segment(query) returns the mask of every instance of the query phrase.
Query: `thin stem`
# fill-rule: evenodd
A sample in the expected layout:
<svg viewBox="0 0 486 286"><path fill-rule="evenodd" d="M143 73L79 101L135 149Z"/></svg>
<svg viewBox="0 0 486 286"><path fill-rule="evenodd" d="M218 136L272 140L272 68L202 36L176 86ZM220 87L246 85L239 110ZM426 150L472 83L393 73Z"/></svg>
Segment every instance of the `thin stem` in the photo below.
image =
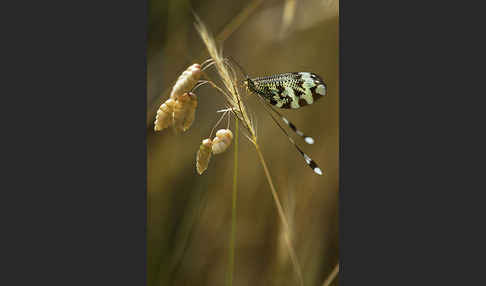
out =
<svg viewBox="0 0 486 286"><path fill-rule="evenodd" d="M197 88L198 89L201 86L208 83L206 80L199 80L196 85L192 88L190 92L195 92Z"/></svg>
<svg viewBox="0 0 486 286"><path fill-rule="evenodd" d="M232 17L232 18L231 22L226 25L225 26L222 31L218 34L216 39L220 42L222 42L226 40L236 29L240 27L243 22L252 14L259 5L263 3L263 0L253 0L253 1L236 15L236 16Z"/></svg>
<svg viewBox="0 0 486 286"><path fill-rule="evenodd" d="M225 115L226 115L228 111L224 112L223 114L217 122L213 127L209 136L209 138L211 138L213 133L215 129L220 123L223 119Z"/></svg>
<svg viewBox="0 0 486 286"><path fill-rule="evenodd" d="M335 266L333 270L328 277L324 282L322 285L323 286L328 286L333 282L337 275L339 271L339 261Z"/></svg>
<svg viewBox="0 0 486 286"><path fill-rule="evenodd" d="M225 129L229 129L230 123L230 118L232 117L228 116L227 119L227 128Z"/></svg>
<svg viewBox="0 0 486 286"><path fill-rule="evenodd" d="M205 70L208 66L205 65L209 64L213 64L214 62L215 61L211 58L210 58L206 60L200 64L202 68L202 70Z"/></svg>
<svg viewBox="0 0 486 286"><path fill-rule="evenodd" d="M219 91L224 95L226 95L222 97L227 101L227 103L231 106L235 105L231 103L229 98L233 98L226 94L227 93L212 81L208 79L207 82ZM242 118L236 113L234 108L229 109L231 110L231 111L234 115L236 119L240 120L243 124L243 126L247 129L250 134L254 135L252 130L248 125L246 122L244 117ZM238 105L240 108L239 100L238 98ZM240 111L242 114L241 110L237 110Z"/></svg>
<svg viewBox="0 0 486 286"><path fill-rule="evenodd" d="M232 218L231 231L230 246L229 261L229 265L228 286L232 286L233 279L234 261L235 240L236 234L236 213L237 191L238 157L238 138L239 128L238 119L235 122L235 132L234 155L234 168L233 181L232 204Z"/></svg>
<svg viewBox="0 0 486 286"><path fill-rule="evenodd" d="M289 254L300 283L300 285L304 285L301 269L299 264L289 235L290 231L289 225L285 217L284 212L279 199L272 180L267 166L262 153L259 146L256 141L252 141L254 145L265 173L268 183L269 183L272 195L276 204L279 216L281 218L284 229L284 234L289 250Z"/></svg>

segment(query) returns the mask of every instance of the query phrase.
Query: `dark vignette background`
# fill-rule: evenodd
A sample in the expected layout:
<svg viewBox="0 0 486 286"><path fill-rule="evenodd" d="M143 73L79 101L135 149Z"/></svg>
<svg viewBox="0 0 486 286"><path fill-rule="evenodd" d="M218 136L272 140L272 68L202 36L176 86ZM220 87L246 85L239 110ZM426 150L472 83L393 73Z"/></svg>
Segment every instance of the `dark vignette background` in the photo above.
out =
<svg viewBox="0 0 486 286"><path fill-rule="evenodd" d="M147 17L146 2L49 3L44 1L2 9L7 23L3 38L5 79L2 83L4 126L2 156L3 169L2 184L2 285L146 285L146 137L146 45ZM348 285L475 285L484 280L482 265L484 237L474 231L483 229L483 200L474 196L485 188L475 178L481 179L482 167L472 163L471 159L480 160L482 153L472 147L483 143L473 136L482 133L482 104L476 105L468 95L480 98L482 88L472 82L483 74L470 72L472 63L481 63L484 47L475 40L482 40L482 9L456 3L435 5L425 3L386 1L342 1L340 12L340 139L340 236L339 255L342 262L340 286L345 275ZM343 227L347 238L343 244ZM476 262L471 255L481 258Z"/></svg>

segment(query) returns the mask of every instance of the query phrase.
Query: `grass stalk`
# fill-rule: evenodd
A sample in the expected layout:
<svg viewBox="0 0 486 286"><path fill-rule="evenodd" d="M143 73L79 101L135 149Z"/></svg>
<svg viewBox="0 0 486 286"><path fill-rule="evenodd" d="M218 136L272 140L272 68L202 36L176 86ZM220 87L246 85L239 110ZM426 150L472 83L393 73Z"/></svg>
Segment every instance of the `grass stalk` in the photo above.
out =
<svg viewBox="0 0 486 286"><path fill-rule="evenodd" d="M228 280L227 285L232 286L233 281L235 249L236 227L236 210L237 196L238 162L238 141L239 125L238 120L235 120L235 125L234 148L234 170L233 179L232 202L232 211L231 232L229 252L229 269Z"/></svg>
<svg viewBox="0 0 486 286"><path fill-rule="evenodd" d="M272 180L267 166L260 148L256 141L253 141L256 151L259 157L261 163L264 169L265 175L270 186L271 192L277 207L278 213L280 218L281 218L284 229L285 239L288 246L290 258L294 266L295 271L299 280L300 285L303 286L304 284L303 278L300 266L298 262L296 254L290 238L290 229L277 193Z"/></svg>
<svg viewBox="0 0 486 286"><path fill-rule="evenodd" d="M236 29L240 27L242 23L246 21L246 20L263 2L263 0L252 0L248 5L239 12L236 16L232 17L232 20L226 25L225 26L217 36L216 39L217 41L222 42L228 38L231 34L233 34Z"/></svg>
<svg viewBox="0 0 486 286"><path fill-rule="evenodd" d="M328 277L324 282L322 285L323 286L328 286L333 282L337 275L339 271L339 261L334 268L333 270Z"/></svg>

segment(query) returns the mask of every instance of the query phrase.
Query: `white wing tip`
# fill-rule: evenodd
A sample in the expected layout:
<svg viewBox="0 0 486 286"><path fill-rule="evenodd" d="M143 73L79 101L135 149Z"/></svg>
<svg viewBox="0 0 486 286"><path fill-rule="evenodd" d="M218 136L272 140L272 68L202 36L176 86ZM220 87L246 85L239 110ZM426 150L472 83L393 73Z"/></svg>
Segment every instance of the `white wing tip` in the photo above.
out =
<svg viewBox="0 0 486 286"><path fill-rule="evenodd" d="M319 175L323 175L323 174L320 168L316 167L315 169L314 167L314 172Z"/></svg>
<svg viewBox="0 0 486 286"><path fill-rule="evenodd" d="M312 137L307 137L304 139L307 144L314 144L315 141L314 140Z"/></svg>

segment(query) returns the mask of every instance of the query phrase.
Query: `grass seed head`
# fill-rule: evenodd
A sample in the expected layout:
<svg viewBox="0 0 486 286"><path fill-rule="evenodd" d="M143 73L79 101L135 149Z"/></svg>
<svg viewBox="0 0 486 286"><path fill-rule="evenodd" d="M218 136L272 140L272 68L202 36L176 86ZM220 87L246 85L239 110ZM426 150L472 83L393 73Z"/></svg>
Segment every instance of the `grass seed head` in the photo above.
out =
<svg viewBox="0 0 486 286"><path fill-rule="evenodd" d="M189 129L193 122L195 118L195 113L197 105L197 97L194 93L190 92L189 93L185 93L179 97L175 102L173 110L173 120L174 128L178 131L184 132Z"/></svg>
<svg viewBox="0 0 486 286"><path fill-rule="evenodd" d="M231 144L233 137L231 130L227 129L221 129L216 132L216 136L213 140L212 149L213 154L220 154L224 152Z"/></svg>
<svg viewBox="0 0 486 286"><path fill-rule="evenodd" d="M181 96L186 93L191 91L191 90L196 84L201 76L201 68L200 64L195 63L187 68L179 77L172 89L170 97L175 100L176 100Z"/></svg>
<svg viewBox="0 0 486 286"><path fill-rule="evenodd" d="M173 125L177 131L183 132L189 129L195 118L195 110L197 106L197 99L196 95L190 92L196 84L201 76L201 64L195 63L188 67L179 77L172 89L170 98L159 107L154 125L154 130L159 131Z"/></svg>
<svg viewBox="0 0 486 286"><path fill-rule="evenodd" d="M154 124L154 130L156 131L160 131L172 125L173 117L173 112L175 104L175 101L170 98L160 106L157 112L156 118Z"/></svg>
<svg viewBox="0 0 486 286"><path fill-rule="evenodd" d="M203 140L201 144L197 153L196 162L196 166L198 174L200 175L207 169L212 153L211 154L212 143L211 139L208 138Z"/></svg>

